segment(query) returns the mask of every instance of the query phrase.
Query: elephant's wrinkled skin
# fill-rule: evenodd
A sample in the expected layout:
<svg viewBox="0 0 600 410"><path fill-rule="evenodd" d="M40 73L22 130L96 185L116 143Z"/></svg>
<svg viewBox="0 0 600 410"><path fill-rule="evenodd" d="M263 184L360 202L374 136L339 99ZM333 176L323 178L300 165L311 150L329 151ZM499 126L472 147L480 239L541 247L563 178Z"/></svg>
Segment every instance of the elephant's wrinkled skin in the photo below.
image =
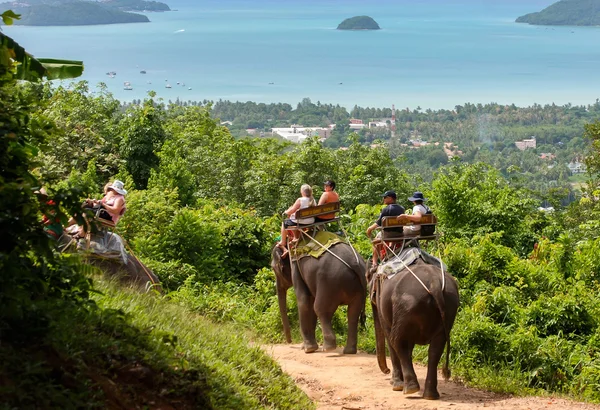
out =
<svg viewBox="0 0 600 410"><path fill-rule="evenodd" d="M375 324L378 364L384 373L389 373L385 356L385 343L387 339L393 368L392 379L393 390L398 391L403 390L406 395L421 390L412 363L412 354L415 344L423 345L429 344L427 372L423 397L427 399L439 399L437 387L437 367L446 344L446 359L443 372L445 378L449 378L450 374L448 367L450 343L450 331L455 319L459 304L458 288L455 279L445 272L445 287L442 293L442 278L440 268L419 260L409 267L429 290L431 295L407 268L390 279L383 279L371 299ZM377 283L369 277L371 288Z"/></svg>
<svg viewBox="0 0 600 410"><path fill-rule="evenodd" d="M346 243L338 243L329 249L348 264L347 266L332 254L326 252L319 258L305 257L296 262L290 262L290 258L281 259L282 250L275 246L272 251L272 267L276 274L277 293L282 321L287 342L291 342L290 326L287 314L286 297L287 290L293 285L297 299L301 332L304 340L305 353L315 352L318 348L315 336L317 317L321 323L324 342L323 350L328 351L337 348L336 337L332 325L332 318L339 305L348 305L348 332L347 343L343 351L345 355L357 353L357 338L359 317L364 313L367 288L365 274L366 268L364 260Z"/></svg>

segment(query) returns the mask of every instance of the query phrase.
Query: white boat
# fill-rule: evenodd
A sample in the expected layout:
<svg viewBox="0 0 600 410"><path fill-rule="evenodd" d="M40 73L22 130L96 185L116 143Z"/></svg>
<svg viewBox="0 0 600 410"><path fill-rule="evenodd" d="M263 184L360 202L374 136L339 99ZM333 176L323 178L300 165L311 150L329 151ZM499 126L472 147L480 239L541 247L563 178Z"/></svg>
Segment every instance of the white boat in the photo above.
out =
<svg viewBox="0 0 600 410"><path fill-rule="evenodd" d="M126 86L125 85L124 90L133 90L133 87L131 86Z"/></svg>
<svg viewBox="0 0 600 410"><path fill-rule="evenodd" d="M191 86L190 88L189 86L188 90L192 90Z"/></svg>
<svg viewBox="0 0 600 410"><path fill-rule="evenodd" d="M127 81L125 81L124 84L125 87L131 86L131 83Z"/></svg>
<svg viewBox="0 0 600 410"><path fill-rule="evenodd" d="M166 83L165 88L171 88L173 87L169 84L167 84Z"/></svg>

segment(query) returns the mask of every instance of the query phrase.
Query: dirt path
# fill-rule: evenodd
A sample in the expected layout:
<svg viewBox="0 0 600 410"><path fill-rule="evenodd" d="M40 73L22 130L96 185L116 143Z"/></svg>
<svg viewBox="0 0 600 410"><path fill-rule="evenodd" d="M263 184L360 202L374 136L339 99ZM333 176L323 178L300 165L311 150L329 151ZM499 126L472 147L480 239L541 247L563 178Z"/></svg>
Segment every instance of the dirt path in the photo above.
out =
<svg viewBox="0 0 600 410"><path fill-rule="evenodd" d="M336 352L304 354L299 343L294 345L270 345L263 347L296 382L299 387L312 399L317 403L317 408L326 410L419 409L471 409L487 407L499 409L541 409L564 410L570 409L583 410L600 410L600 406L573 402L564 399L532 397L528 398L513 398L468 388L453 382L446 382L438 375L441 400L431 401L421 399L418 394L407 395L393 391L389 383L391 376L382 374L377 365L375 356L364 353L353 355L342 355L340 347ZM419 382L423 386L427 368L415 366ZM388 357L388 367L392 367Z"/></svg>

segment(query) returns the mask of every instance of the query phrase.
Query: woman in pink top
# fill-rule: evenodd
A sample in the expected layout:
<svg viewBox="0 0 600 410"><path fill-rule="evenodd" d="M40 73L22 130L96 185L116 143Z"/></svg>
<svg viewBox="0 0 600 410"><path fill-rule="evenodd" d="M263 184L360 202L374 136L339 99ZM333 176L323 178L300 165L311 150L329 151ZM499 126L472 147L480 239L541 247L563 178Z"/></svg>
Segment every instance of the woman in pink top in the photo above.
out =
<svg viewBox="0 0 600 410"><path fill-rule="evenodd" d="M96 200L94 202L101 205L101 206L110 216L112 222L116 224L124 213L126 209L125 199L124 196L128 193L124 188L123 182L119 180L115 180L107 189L106 195L100 201Z"/></svg>

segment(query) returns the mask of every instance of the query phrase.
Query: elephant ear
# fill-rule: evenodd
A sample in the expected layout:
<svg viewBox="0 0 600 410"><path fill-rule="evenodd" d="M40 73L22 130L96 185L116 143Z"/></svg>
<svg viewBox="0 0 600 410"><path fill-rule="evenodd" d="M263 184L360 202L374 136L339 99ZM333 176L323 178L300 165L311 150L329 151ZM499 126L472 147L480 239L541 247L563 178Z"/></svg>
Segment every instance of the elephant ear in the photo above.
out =
<svg viewBox="0 0 600 410"><path fill-rule="evenodd" d="M279 246L275 245L272 250L272 256L271 265L273 269L273 270L277 271L278 268L281 272L282 270L282 256L283 252Z"/></svg>

